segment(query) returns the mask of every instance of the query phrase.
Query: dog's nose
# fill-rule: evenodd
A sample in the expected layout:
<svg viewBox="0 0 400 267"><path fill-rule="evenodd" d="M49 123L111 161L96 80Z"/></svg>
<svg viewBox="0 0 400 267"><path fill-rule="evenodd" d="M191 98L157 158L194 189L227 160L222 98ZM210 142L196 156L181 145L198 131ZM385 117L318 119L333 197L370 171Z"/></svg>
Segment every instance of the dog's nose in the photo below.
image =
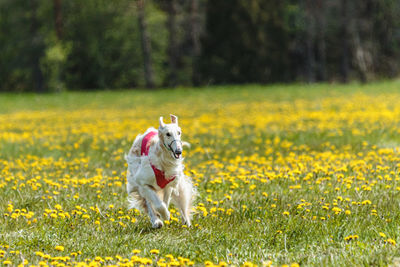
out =
<svg viewBox="0 0 400 267"><path fill-rule="evenodd" d="M177 149L175 152L175 154L180 155L182 154L182 150L181 149Z"/></svg>

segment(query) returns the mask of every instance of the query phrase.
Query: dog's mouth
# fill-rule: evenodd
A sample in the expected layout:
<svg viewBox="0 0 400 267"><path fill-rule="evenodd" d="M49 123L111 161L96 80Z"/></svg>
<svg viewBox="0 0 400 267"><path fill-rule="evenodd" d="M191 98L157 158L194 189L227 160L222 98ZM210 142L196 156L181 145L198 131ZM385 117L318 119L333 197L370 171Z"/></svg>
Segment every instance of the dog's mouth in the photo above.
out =
<svg viewBox="0 0 400 267"><path fill-rule="evenodd" d="M172 153L175 159L177 159L181 158L182 152L177 152L175 151Z"/></svg>
<svg viewBox="0 0 400 267"><path fill-rule="evenodd" d="M175 146L173 149L172 144L175 142L177 142L177 140L174 140L167 146L164 144L165 147L169 149L169 150L172 154L175 159L180 159L182 155L182 148L178 146ZM180 140L179 141L180 143Z"/></svg>

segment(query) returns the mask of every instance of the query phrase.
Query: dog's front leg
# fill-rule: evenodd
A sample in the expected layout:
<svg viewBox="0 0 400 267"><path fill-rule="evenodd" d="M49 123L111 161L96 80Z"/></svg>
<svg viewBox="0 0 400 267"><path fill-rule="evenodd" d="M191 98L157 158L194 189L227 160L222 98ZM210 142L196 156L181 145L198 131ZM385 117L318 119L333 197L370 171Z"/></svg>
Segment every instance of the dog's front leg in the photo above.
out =
<svg viewBox="0 0 400 267"><path fill-rule="evenodd" d="M167 187L166 189L165 187L164 197L163 195L163 200L168 210L171 198L172 190L172 188L171 187Z"/></svg>
<svg viewBox="0 0 400 267"><path fill-rule="evenodd" d="M147 199L145 200L148 213L152 224L153 228L161 228L163 226L163 222L157 217L149 201Z"/></svg>
<svg viewBox="0 0 400 267"><path fill-rule="evenodd" d="M169 220L170 218L170 214L165 204L161 201L156 193L150 186L146 185L140 187L140 193L146 200L150 202L149 204L153 206L155 210L159 213L164 220Z"/></svg>

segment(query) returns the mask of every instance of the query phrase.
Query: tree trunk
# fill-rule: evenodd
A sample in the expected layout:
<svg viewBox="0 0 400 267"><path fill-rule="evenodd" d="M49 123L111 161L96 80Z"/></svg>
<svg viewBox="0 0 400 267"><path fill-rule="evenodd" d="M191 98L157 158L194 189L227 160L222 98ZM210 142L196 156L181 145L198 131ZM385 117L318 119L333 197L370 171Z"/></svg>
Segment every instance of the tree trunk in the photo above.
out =
<svg viewBox="0 0 400 267"><path fill-rule="evenodd" d="M360 39L359 34L357 31L354 35L354 41L353 39L354 47L354 53L355 55L354 60L357 68L357 72L359 76L359 78L362 83L366 83L367 81L368 66L367 57L367 53L368 53L361 43Z"/></svg>
<svg viewBox="0 0 400 267"><path fill-rule="evenodd" d="M312 9L313 9L313 1L311 0L306 0L306 6L305 4L306 12L306 21L307 25L306 32L306 72L307 80L310 84L311 83L315 82L315 53L314 48L315 30L315 26Z"/></svg>
<svg viewBox="0 0 400 267"><path fill-rule="evenodd" d="M349 41L350 37L349 30L350 25L349 24L350 21L348 11L348 5L347 0L341 0L341 37L343 41L342 44L341 70L340 72L341 74L341 80L344 84L348 82L349 70Z"/></svg>
<svg viewBox="0 0 400 267"><path fill-rule="evenodd" d="M177 11L176 4L176 0L168 0L167 7L168 16L167 23L167 29L169 33L169 38L168 57L169 73L167 79L167 85L174 87L177 85L177 62L178 58L177 35L176 15Z"/></svg>
<svg viewBox="0 0 400 267"><path fill-rule="evenodd" d="M353 57L353 62L360 79L361 83L366 83L371 75L373 74L373 49L374 51L373 41L371 37L373 33L372 31L373 7L373 0L360 0L357 6L357 11L355 15L355 21L352 33Z"/></svg>
<svg viewBox="0 0 400 267"><path fill-rule="evenodd" d="M200 76L198 68L198 61L200 54L200 40L199 36L200 36L199 10L199 0L191 0L190 15L191 25L190 29L191 29L192 54L192 83L196 86L200 84Z"/></svg>
<svg viewBox="0 0 400 267"><path fill-rule="evenodd" d="M62 40L63 35L63 31L62 14L62 0L53 0L54 13L55 25L56 35L58 40Z"/></svg>
<svg viewBox="0 0 400 267"><path fill-rule="evenodd" d="M317 9L315 13L316 18L317 34L316 42L318 58L317 77L318 81L325 81L326 79L326 54L325 33L326 29L325 28L325 9L326 3L325 5L325 0L317 0L317 6L316 4Z"/></svg>
<svg viewBox="0 0 400 267"><path fill-rule="evenodd" d="M39 22L37 16L38 5L37 0L31 0L31 9L32 13L31 18L31 25L30 25L32 41L31 50L32 55L31 56L31 62L32 74L36 93L43 93L45 88L44 87L44 80L42 71L40 67L40 59L43 53L44 47L42 38L39 32Z"/></svg>
<svg viewBox="0 0 400 267"><path fill-rule="evenodd" d="M154 78L154 74L152 65L151 52L151 44L149 36L147 30L147 26L145 18L145 1L147 0L137 0L138 16L139 28L141 40L141 43L143 54L144 71L145 77L146 87L149 88L153 88L155 87Z"/></svg>

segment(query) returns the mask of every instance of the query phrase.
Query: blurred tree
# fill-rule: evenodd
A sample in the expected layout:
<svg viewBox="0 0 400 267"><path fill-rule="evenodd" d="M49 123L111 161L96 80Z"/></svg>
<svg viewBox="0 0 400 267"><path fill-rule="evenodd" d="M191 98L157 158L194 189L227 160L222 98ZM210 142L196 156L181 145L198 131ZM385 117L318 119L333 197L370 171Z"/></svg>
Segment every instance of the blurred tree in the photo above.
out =
<svg viewBox="0 0 400 267"><path fill-rule="evenodd" d="M166 85L174 87L177 85L177 76L178 76L177 72L178 56L177 29L176 15L177 11L177 5L176 0L167 0L166 5L166 9L168 14L167 27L169 35L168 42L168 63L169 73L166 81Z"/></svg>
<svg viewBox="0 0 400 267"><path fill-rule="evenodd" d="M71 47L66 64L67 69L66 80L69 88L79 88L90 89L109 88L134 87L143 84L143 59L140 47L141 43L137 21L136 12L129 1L88 0L86 1L65 1L65 13L70 15L64 19L64 39L71 44Z"/></svg>
<svg viewBox="0 0 400 267"><path fill-rule="evenodd" d="M146 22L145 17L145 1L143 0L137 0L138 16L139 29L141 37L141 40L143 55L144 70L146 85L147 88L154 88L155 84L154 83L154 76L152 64L151 53L151 45L150 40L148 34Z"/></svg>
<svg viewBox="0 0 400 267"><path fill-rule="evenodd" d="M314 13L316 24L316 46L317 62L316 77L318 81L326 81L326 41L325 34L327 30L326 27L326 1L322 0L316 0Z"/></svg>
<svg viewBox="0 0 400 267"><path fill-rule="evenodd" d="M38 16L38 12L39 6L38 0L30 0L31 7L30 5L31 10L30 23L30 33L32 34L31 39L30 53L29 53L32 69L33 78L34 82L34 87L33 87L35 91L40 93L44 92L43 75L42 71L40 67L40 60L43 54L45 48L44 43L43 37L40 33L40 22Z"/></svg>
<svg viewBox="0 0 400 267"><path fill-rule="evenodd" d="M316 63L314 47L315 43L315 34L316 30L315 11L314 9L315 5L314 0L305 0L306 25L306 64L305 64L307 71L306 70L307 76L307 81L310 83L315 82L316 78Z"/></svg>
<svg viewBox="0 0 400 267"><path fill-rule="evenodd" d="M42 5L46 11L44 13L44 17L53 18L54 25L54 29L51 27L42 27L42 31L46 32L45 45L46 45L45 52L40 61L40 66L45 78L46 91L60 92L66 89L64 73L67 56L69 51L68 46L63 40L63 21L62 14L63 4L62 0L53 0L53 9L49 4L48 8L44 3Z"/></svg>
<svg viewBox="0 0 400 267"><path fill-rule="evenodd" d="M325 33L326 29L325 24L326 19L325 8L325 1L321 0L305 0L306 28L306 58L307 80L308 82L323 81L326 79L326 56Z"/></svg>
<svg viewBox="0 0 400 267"><path fill-rule="evenodd" d="M134 2L127 0L108 1L104 0L52 0L0 0L0 91L61 91L65 89L98 89L113 88L193 85L215 83L258 83L300 81L349 81L355 79L366 81L382 77L396 77L400 70L400 10L399 0L334 0L330 1L316 0L233 0L229 1L215 0L138 0Z"/></svg>
<svg viewBox="0 0 400 267"><path fill-rule="evenodd" d="M369 74L371 74L373 61L373 52L375 48L372 39L371 41L372 19L371 13L373 9L373 5L372 0L364 0L358 2L356 7L354 9L353 14L356 14L353 17L352 32L353 60L354 65L359 78L363 83L367 82Z"/></svg>
<svg viewBox="0 0 400 267"><path fill-rule="evenodd" d="M192 47L192 82L194 85L198 85L201 83L200 78L200 74L198 69L198 65L199 57L201 52L200 39L201 26L199 5L199 0L191 0L190 7L190 31Z"/></svg>
<svg viewBox="0 0 400 267"><path fill-rule="evenodd" d="M62 40L62 30L63 32L62 26L63 22L62 21L62 0L53 0L54 10L55 29L58 40Z"/></svg>
<svg viewBox="0 0 400 267"><path fill-rule="evenodd" d="M381 0L374 2L375 4L373 15L373 26L372 32L374 40L376 40L377 51L375 58L374 65L380 66L377 70L377 72L380 76L392 78L399 74L400 35L400 20L398 19L400 15L400 3L396 0ZM379 10L379 13L374 11Z"/></svg>
<svg viewBox="0 0 400 267"><path fill-rule="evenodd" d="M214 0L207 1L206 13L205 36L203 40L202 65L202 72L209 82L216 83L235 83L288 81L288 76L286 71L288 68L288 37L286 29L284 9L286 3L278 0L267 1L261 0L234 0L230 1Z"/></svg>
<svg viewBox="0 0 400 267"><path fill-rule="evenodd" d="M340 29L342 41L341 51L342 49L341 62L341 69L340 67L341 78L342 82L346 83L348 81L349 73L350 66L349 65L350 60L349 59L350 55L349 48L350 33L349 31L350 25L349 20L350 22L349 14L348 1L346 0L340 0L341 18L341 24Z"/></svg>
<svg viewBox="0 0 400 267"><path fill-rule="evenodd" d="M155 0L158 6L167 16L165 27L168 34L168 40L166 52L167 57L165 64L167 74L162 85L169 86L184 85L188 86L201 83L200 78L201 74L198 65L201 55L200 35L203 31L204 4L204 0L192 0L188 1L182 0Z"/></svg>
<svg viewBox="0 0 400 267"><path fill-rule="evenodd" d="M41 13L39 0L33 0L28 2L21 0L4 0L0 2L0 50L2 51L0 54L0 90L5 91L30 91L43 92L45 89L43 81L43 75L40 66L40 59L44 52L45 47L43 34L41 31Z"/></svg>

